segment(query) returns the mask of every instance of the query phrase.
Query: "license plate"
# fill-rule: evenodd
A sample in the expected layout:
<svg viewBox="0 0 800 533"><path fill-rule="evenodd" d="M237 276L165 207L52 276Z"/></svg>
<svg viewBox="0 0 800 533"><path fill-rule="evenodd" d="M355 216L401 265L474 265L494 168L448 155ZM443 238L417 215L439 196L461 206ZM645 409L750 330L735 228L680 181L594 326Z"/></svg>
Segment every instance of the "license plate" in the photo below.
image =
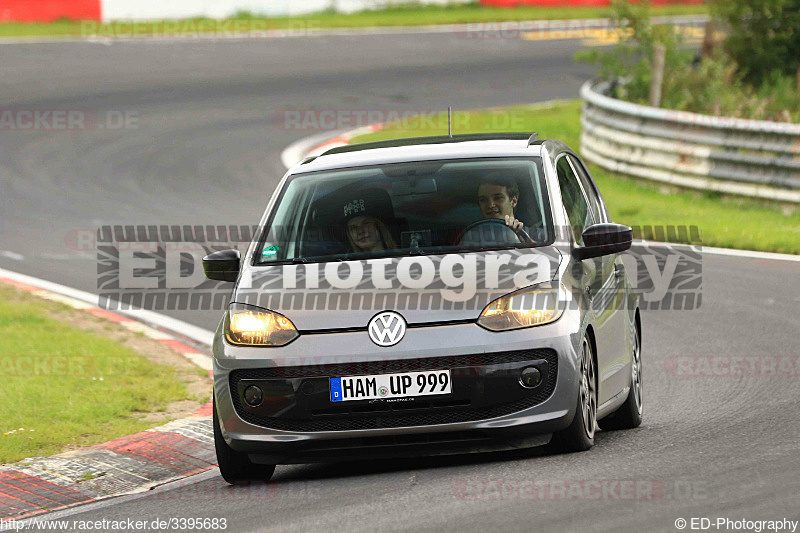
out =
<svg viewBox="0 0 800 533"><path fill-rule="evenodd" d="M436 370L438 371L416 372L362 376L340 377L330 378L330 396L332 402L379 399L402 398L435 395L451 394L450 370Z"/></svg>

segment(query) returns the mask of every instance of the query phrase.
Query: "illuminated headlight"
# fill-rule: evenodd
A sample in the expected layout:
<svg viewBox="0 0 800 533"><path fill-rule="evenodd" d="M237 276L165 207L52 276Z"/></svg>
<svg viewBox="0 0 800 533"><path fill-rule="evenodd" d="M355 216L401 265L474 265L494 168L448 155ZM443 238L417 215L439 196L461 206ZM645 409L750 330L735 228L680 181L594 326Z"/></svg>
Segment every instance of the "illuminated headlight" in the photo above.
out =
<svg viewBox="0 0 800 533"><path fill-rule="evenodd" d="M232 303L226 315L224 330L226 338L231 344L251 346L284 346L293 340L299 335L293 323L285 316L265 309L245 304Z"/></svg>
<svg viewBox="0 0 800 533"><path fill-rule="evenodd" d="M509 294L491 302L483 311L478 320L479 325L491 331L505 331L542 325L551 323L557 320L561 315L565 306L559 291L559 283L547 282ZM562 291L562 296L567 291Z"/></svg>

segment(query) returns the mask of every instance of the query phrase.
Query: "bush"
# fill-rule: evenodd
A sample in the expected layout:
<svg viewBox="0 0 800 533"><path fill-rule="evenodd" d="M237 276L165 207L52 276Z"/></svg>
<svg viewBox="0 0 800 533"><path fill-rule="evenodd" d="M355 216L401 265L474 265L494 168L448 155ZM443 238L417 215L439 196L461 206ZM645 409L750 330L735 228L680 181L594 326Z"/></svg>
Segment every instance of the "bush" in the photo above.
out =
<svg viewBox="0 0 800 533"><path fill-rule="evenodd" d="M723 23L727 33L724 45L726 51L737 65L747 83L755 87L765 84L774 84L775 80L783 76L796 76L800 67L800 0L718 0L712 4L712 12L715 19Z"/></svg>
<svg viewBox="0 0 800 533"><path fill-rule="evenodd" d="M729 50L728 41L739 43L738 33L731 31L724 47L716 47L709 56L701 58L693 50L683 47L682 37L673 26L654 26L649 21L647 3L638 6L625 2L616 2L614 22L623 36L612 51L592 50L577 52L576 60L600 64L600 77L620 82L612 85L612 97L648 106L655 46L659 43L666 47L661 106L665 108L715 115L778 121L800 121L800 92L796 88L796 80L792 69L797 69L799 41L792 60L785 61L787 66L782 69L770 68L756 76L749 66L743 66ZM787 3L794 2L800 4L800 0L781 0ZM747 0L748 4L758 0ZM800 30L795 37L800 37Z"/></svg>
<svg viewBox="0 0 800 533"><path fill-rule="evenodd" d="M697 112L711 115L741 117L759 120L790 121L800 121L800 94L795 89L795 82L793 78L776 72L771 73L758 88L746 83L746 76L730 56L718 49L709 57L703 59L695 65L688 63L673 71L675 78L665 79L662 104L665 108Z"/></svg>
<svg viewBox="0 0 800 533"><path fill-rule="evenodd" d="M691 61L692 52L681 48L682 38L671 25L651 25L649 17L649 4L642 2L638 5L622 1L617 1L612 4L613 11L612 26L621 36L618 43L612 51L598 50L587 50L578 52L575 57L579 61L600 64L600 76L605 79L616 80L623 82L614 86L611 96L629 101L646 104L648 100L653 68L653 57L656 44L662 44L665 48L664 89L674 81L678 70Z"/></svg>

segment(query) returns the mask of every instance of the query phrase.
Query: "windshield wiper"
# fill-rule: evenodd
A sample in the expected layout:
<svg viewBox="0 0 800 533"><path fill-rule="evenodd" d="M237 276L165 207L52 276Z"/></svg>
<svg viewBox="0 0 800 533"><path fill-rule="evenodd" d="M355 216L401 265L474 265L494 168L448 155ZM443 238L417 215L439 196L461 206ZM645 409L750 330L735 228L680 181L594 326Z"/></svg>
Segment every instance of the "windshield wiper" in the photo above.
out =
<svg viewBox="0 0 800 533"><path fill-rule="evenodd" d="M515 249L520 249L533 247L520 242L519 244L512 244L489 246L474 246L459 248L458 251L462 253L471 252L494 251L499 251Z"/></svg>
<svg viewBox="0 0 800 533"><path fill-rule="evenodd" d="M262 266L282 265L291 264L304 264L309 262L306 258L293 258L291 259L287 259L268 262L264 261L257 263Z"/></svg>

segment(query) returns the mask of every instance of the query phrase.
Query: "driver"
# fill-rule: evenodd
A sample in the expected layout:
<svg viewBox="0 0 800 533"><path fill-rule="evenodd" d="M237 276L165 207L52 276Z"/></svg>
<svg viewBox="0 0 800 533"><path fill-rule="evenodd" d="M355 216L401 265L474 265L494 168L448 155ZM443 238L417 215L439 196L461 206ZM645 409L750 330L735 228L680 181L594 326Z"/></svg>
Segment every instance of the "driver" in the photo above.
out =
<svg viewBox="0 0 800 533"><path fill-rule="evenodd" d="M481 212L485 219L498 219L505 220L506 225L515 230L524 229L523 222L515 218L514 211L519 199L519 188L515 179L498 174L492 174L482 179L478 188L478 201Z"/></svg>

